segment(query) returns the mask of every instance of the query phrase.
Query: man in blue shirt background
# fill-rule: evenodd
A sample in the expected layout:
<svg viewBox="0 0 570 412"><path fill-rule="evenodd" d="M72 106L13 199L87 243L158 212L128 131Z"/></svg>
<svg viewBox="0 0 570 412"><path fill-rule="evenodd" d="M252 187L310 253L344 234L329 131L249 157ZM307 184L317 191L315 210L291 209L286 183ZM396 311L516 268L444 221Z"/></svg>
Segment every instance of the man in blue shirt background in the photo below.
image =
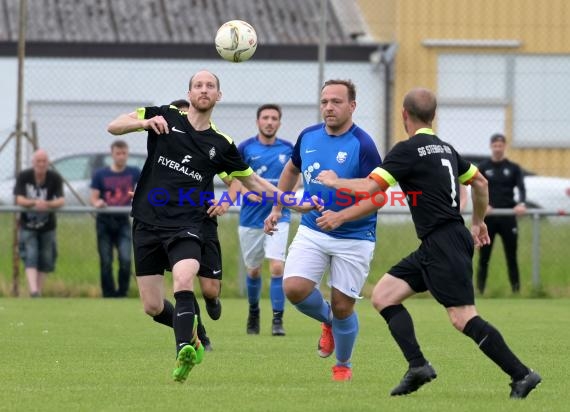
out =
<svg viewBox="0 0 570 412"><path fill-rule="evenodd" d="M272 336L284 336L283 318L285 298L282 285L285 257L289 231L290 211L285 209L277 224L278 230L274 236L269 236L263 232L264 220L270 213L273 205L271 200L261 198L261 202L251 196L243 200L240 213L239 236L242 255L247 271L246 281L249 306L249 313L247 323L247 334L259 334L260 313L259 304L262 286L261 270L264 258L269 259L269 270L271 274L270 297L273 311L272 330ZM290 158L293 150L293 144L277 137L277 132L280 126L282 113L281 106L274 104L264 104L257 109L257 120L258 134L242 142L237 148L247 164L260 176L276 185L283 169Z"/></svg>

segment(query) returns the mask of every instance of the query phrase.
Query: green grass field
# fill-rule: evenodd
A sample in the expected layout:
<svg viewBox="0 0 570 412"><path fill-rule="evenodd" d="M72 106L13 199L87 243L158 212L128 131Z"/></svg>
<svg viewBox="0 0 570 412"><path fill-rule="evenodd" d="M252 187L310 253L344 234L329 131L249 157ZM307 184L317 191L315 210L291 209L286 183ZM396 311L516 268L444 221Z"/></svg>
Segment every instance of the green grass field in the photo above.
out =
<svg viewBox="0 0 570 412"><path fill-rule="evenodd" d="M214 348L192 372L187 383L172 383L170 375L174 361L173 332L144 315L137 299L114 300L61 298L24 299L2 298L0 302L1 369L0 410L13 411L147 411L393 411L566 411L568 387L567 368L570 358L568 350L570 299L481 299L479 306L480 313L499 328L516 353L543 375L543 384L524 401L509 400L509 378L480 353L475 344L452 328L443 309L431 299L412 299L407 305L416 323L418 336L425 354L437 370L439 377L414 394L401 398L391 398L387 393L399 381L407 366L383 321L366 300L357 306L360 318L360 333L353 358L353 382L332 382L330 369L335 360L319 358L316 353L316 343L320 330L318 323L300 314L289 305L285 317L286 337L270 337L269 301L262 301L262 333L258 336L245 335L247 304L243 299L223 299L223 317L217 322L205 319Z"/></svg>
<svg viewBox="0 0 570 412"><path fill-rule="evenodd" d="M60 215L58 234L59 256L56 271L49 277L44 294L51 296L95 297L100 296L99 277L99 267L93 218L87 214ZM520 296L527 297L570 297L570 255L567 250L570 243L570 217L558 217L550 220L544 219L541 223L541 288L535 289L532 283L532 226L529 217L520 220L519 258L522 288ZM402 258L418 247L418 242L411 222L407 223L387 224L382 216L378 228L378 239L368 282L364 289L364 295L368 296L373 286L382 274ZM219 220L219 232L222 245L224 282L223 293L224 297L240 297L240 255L237 234L237 215L227 215ZM0 249L0 296L10 294L12 274L11 256L12 216L7 214L0 214L0 245L6 245ZM486 297L506 297L510 296L506 267L501 241L498 239L494 249L490 267ZM22 273L20 284L20 288L25 296L26 288ZM291 237L296 232L296 221L290 231ZM138 296L134 286L131 291L131 296ZM265 282L265 291L269 282Z"/></svg>

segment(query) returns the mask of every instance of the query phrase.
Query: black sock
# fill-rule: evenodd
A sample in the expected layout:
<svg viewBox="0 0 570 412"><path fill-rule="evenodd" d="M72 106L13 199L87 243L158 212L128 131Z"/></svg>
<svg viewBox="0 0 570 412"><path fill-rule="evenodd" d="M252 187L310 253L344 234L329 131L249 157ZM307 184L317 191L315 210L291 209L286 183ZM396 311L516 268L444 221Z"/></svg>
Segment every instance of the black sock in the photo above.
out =
<svg viewBox="0 0 570 412"><path fill-rule="evenodd" d="M193 294L193 298L194 304L195 314L197 315L198 321L198 325L203 325L203 323L201 317L201 312L199 304L196 298L195 294Z"/></svg>
<svg viewBox="0 0 570 412"><path fill-rule="evenodd" d="M421 351L415 336L414 328L412 319L409 313L403 305L395 305L389 306L380 311L380 315L386 320L391 333L404 355L410 367L417 367L425 365L427 361L424 357Z"/></svg>
<svg viewBox="0 0 570 412"><path fill-rule="evenodd" d="M206 344L209 340L208 336L207 338L207 333L203 324L198 324L197 328L197 332L198 338L202 343Z"/></svg>
<svg viewBox="0 0 570 412"><path fill-rule="evenodd" d="M218 298L217 297L213 298L204 297L204 299L207 305L211 306L215 306L217 302Z"/></svg>
<svg viewBox="0 0 570 412"><path fill-rule="evenodd" d="M191 291L179 291L174 294L176 302L174 313L173 322L177 351L178 351L185 345L192 343L193 335L193 329L195 312L194 303L194 293Z"/></svg>
<svg viewBox="0 0 570 412"><path fill-rule="evenodd" d="M259 304L257 301L257 303L249 305L249 309L250 313L259 313Z"/></svg>
<svg viewBox="0 0 570 412"><path fill-rule="evenodd" d="M202 320L201 315L200 307L196 298L195 293L194 295L194 301L195 313L197 316L198 323L197 328L197 332L198 336L201 341L205 340L206 336L206 332L205 327Z"/></svg>
<svg viewBox="0 0 570 412"><path fill-rule="evenodd" d="M273 318L282 319L283 317L284 311L273 311Z"/></svg>
<svg viewBox="0 0 570 412"><path fill-rule="evenodd" d="M479 316L476 316L467 322L464 328L463 333L473 339L483 353L492 360L506 373L514 380L519 380L528 374L529 370L512 352L506 343L498 330Z"/></svg>
<svg viewBox="0 0 570 412"><path fill-rule="evenodd" d="M162 312L157 315L153 317L153 320L169 327L173 327L173 319L174 307L171 302L165 299L164 300L164 306Z"/></svg>

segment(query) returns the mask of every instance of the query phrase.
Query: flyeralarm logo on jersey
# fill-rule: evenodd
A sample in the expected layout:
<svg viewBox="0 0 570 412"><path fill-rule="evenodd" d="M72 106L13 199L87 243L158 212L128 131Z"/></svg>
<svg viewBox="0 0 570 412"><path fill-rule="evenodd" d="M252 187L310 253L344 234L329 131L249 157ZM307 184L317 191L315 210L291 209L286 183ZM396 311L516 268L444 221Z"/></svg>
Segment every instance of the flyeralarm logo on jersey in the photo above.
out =
<svg viewBox="0 0 570 412"><path fill-rule="evenodd" d="M162 166L167 167L185 175L190 177L199 182L201 182L203 179L202 175L189 167L191 163L192 156L186 154L179 162L170 159L163 156L159 156L157 163Z"/></svg>

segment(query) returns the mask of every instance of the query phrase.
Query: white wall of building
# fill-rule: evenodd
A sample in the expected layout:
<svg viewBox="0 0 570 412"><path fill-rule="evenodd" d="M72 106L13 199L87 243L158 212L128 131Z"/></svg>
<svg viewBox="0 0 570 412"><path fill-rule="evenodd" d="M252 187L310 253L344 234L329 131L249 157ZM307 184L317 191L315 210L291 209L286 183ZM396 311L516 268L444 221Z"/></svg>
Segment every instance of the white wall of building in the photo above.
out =
<svg viewBox="0 0 570 412"><path fill-rule="evenodd" d="M26 127L31 119L36 121L40 146L48 150L53 158L66 154L89 151L107 151L112 138L106 131L106 124L120 113L129 112L143 105L161 105L186 96L189 78L192 73L206 68L219 76L223 98L214 111L213 119L219 129L231 135L237 143L256 133L255 112L258 105L273 102L283 105L282 125L279 135L294 142L298 134L304 127L316 123L319 117L318 106L319 89L318 78L318 64L314 62L289 62L253 61L236 64L218 60L115 59L26 58L25 67ZM325 68L325 79L334 78L352 79L357 87L357 108L354 116L355 122L370 133L383 154L384 113L383 104L384 88L382 72L371 63L328 62ZM17 58L0 58L0 87L2 91L0 126L1 138L5 138L14 129L16 110ZM4 176L13 172L13 149L11 144L0 156L0 174ZM145 152L145 133L134 133L125 137L131 146L131 151Z"/></svg>

